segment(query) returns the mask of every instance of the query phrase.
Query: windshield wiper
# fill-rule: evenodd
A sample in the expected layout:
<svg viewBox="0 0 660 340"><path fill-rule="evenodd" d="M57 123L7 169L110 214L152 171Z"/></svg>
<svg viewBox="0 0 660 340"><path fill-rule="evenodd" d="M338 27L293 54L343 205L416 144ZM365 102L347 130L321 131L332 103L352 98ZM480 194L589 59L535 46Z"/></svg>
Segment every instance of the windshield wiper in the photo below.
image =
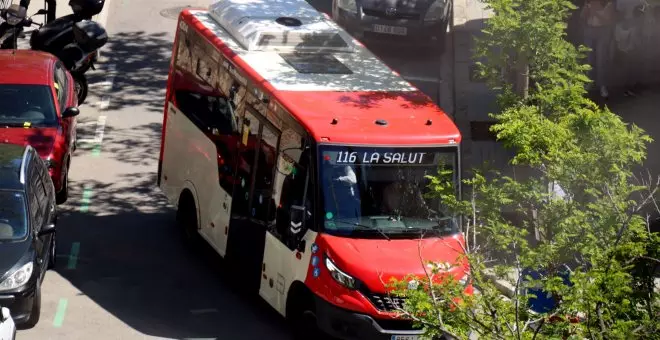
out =
<svg viewBox="0 0 660 340"><path fill-rule="evenodd" d="M376 231L378 232L389 241L391 241L391 239L381 228L374 226L367 225L358 223L349 222L340 220L336 220L336 222L338 222L351 225L360 227Z"/></svg>

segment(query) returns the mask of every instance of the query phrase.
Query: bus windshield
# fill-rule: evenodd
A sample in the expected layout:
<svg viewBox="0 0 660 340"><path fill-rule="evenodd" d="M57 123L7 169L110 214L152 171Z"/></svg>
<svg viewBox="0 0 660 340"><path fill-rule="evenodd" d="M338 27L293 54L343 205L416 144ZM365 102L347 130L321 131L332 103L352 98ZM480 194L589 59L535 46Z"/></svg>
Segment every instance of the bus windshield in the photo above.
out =
<svg viewBox="0 0 660 340"><path fill-rule="evenodd" d="M438 198L429 198L429 175L438 175L439 170L450 170L456 189L458 178L456 173L458 152L457 147L416 147L412 148L388 147L359 147L336 145L322 145L319 150L320 162L321 205L325 232L332 235L354 237L378 237L417 238L425 236L446 236L457 232L457 219L449 215L446 208Z"/></svg>

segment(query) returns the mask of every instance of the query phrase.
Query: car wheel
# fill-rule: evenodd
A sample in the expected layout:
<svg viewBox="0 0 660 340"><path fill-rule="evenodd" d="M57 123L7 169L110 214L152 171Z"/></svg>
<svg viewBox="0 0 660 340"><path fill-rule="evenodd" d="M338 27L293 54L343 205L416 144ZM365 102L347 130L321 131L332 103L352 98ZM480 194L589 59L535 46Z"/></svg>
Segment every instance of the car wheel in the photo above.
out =
<svg viewBox="0 0 660 340"><path fill-rule="evenodd" d="M296 303L292 308L291 312L287 317L290 326L292 331L293 339L297 340L316 339L325 339L325 334L317 327L317 319L313 302L307 299L305 299Z"/></svg>
<svg viewBox="0 0 660 340"><path fill-rule="evenodd" d="M78 105L82 105L84 102L87 96L88 90L88 83L84 74L76 74L73 76L75 85L76 92L78 99Z"/></svg>
<svg viewBox="0 0 660 340"><path fill-rule="evenodd" d="M38 322L39 322L41 309L41 294L40 283L37 284L35 292L35 297L33 301L33 306L27 321L23 324L23 328L27 329L35 327Z"/></svg>
<svg viewBox="0 0 660 340"><path fill-rule="evenodd" d="M53 233L51 239L51 244L49 257L48 264L48 269L54 269L56 265L56 233Z"/></svg>
<svg viewBox="0 0 660 340"><path fill-rule="evenodd" d="M64 174L64 176L62 180L62 186L60 190L56 195L56 202L58 205L66 202L68 198L68 179L69 161L67 161L67 163L64 169L63 168Z"/></svg>

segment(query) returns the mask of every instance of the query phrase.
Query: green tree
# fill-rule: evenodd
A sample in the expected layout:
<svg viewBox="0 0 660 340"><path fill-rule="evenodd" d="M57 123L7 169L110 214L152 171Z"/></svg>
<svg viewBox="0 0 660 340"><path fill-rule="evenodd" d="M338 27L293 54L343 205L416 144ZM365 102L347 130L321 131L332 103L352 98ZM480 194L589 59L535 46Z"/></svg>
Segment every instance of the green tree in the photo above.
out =
<svg viewBox="0 0 660 340"><path fill-rule="evenodd" d="M406 304L399 312L424 326L428 338L448 333L459 339L474 335L489 339L577 338L602 339L660 339L660 299L653 283L654 268L658 267L659 236L650 232L646 207L654 201L658 183L650 178L637 178L633 171L643 163L650 138L638 127L628 125L606 108L601 108L586 97L585 85L590 81L586 75L589 66L583 64L585 48L576 48L565 39L566 22L574 6L567 0L483 0L493 11L476 48L480 74L499 95L500 112L491 116L498 121L493 129L500 141L516 152L511 164L526 168L534 175L515 179L495 173L476 172L463 182L470 192L463 201L453 195L451 179L442 173L431 178L434 194L442 198L457 215L463 216L464 256L455 264L433 264L416 289L407 288L404 281L391 280L392 293L406 297ZM555 298L555 309L533 313L527 306L539 290ZM461 260L470 264L469 280L478 291L470 295L463 280L452 279L453 266L460 266ZM502 211L515 212L515 219ZM562 196L551 189L562 188Z"/></svg>

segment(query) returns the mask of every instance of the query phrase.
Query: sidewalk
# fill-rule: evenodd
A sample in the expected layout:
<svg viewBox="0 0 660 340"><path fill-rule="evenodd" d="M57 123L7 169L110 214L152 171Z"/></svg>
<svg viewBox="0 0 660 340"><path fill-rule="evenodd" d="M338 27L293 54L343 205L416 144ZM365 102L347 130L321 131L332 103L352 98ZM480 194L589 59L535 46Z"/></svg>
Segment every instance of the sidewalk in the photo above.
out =
<svg viewBox="0 0 660 340"><path fill-rule="evenodd" d="M492 14L480 0L454 0L453 21L451 28L453 43L452 51L453 55L453 73L451 79L453 84L451 105L446 105L441 101L442 107L452 115L462 134L462 165L464 176L473 168L478 168L485 164L492 168L500 170L504 174L513 175L513 167L508 163L512 155L510 151L505 149L501 143L496 142L494 137L488 130L492 121L488 114L496 111L495 95L485 83L474 77L475 65L473 58L474 38L480 35L486 20Z"/></svg>
<svg viewBox="0 0 660 340"><path fill-rule="evenodd" d="M622 96L612 97L601 104L606 105L613 112L621 116L624 121L635 124L646 131L654 140L648 147L647 151L648 155L643 167L639 170L645 173L647 169L650 173L657 178L660 173L660 123L660 86L655 86L638 92L636 97L626 97Z"/></svg>

